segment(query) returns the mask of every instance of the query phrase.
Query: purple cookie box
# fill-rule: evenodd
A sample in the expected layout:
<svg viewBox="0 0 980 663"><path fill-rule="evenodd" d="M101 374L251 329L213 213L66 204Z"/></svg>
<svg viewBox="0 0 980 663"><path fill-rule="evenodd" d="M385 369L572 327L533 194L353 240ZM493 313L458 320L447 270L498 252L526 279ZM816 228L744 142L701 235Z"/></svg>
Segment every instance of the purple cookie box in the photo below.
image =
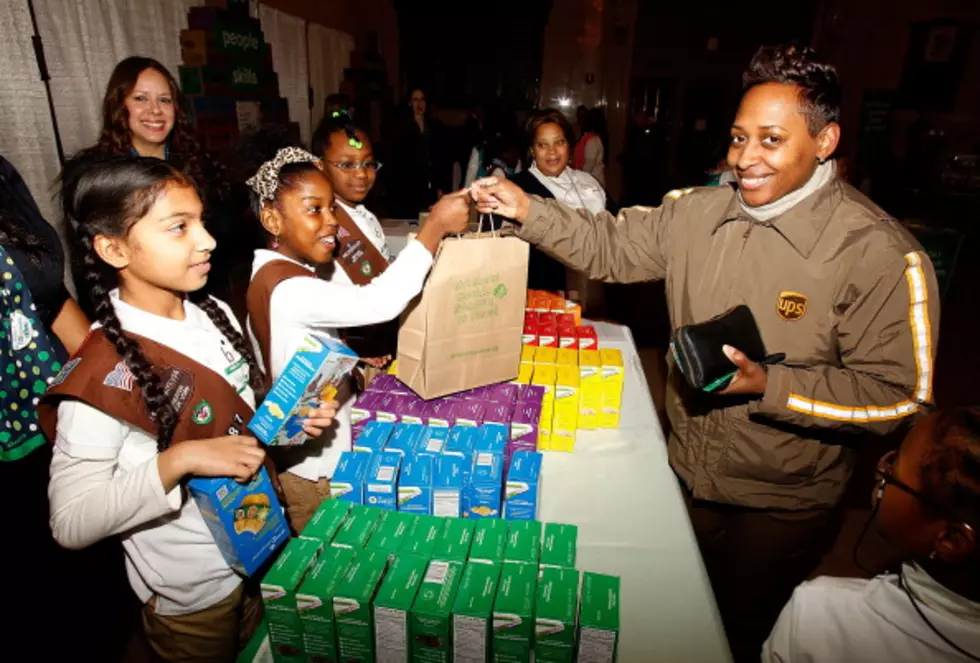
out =
<svg viewBox="0 0 980 663"><path fill-rule="evenodd" d="M519 385L508 383L502 383L488 387L488 395L490 401L500 403L508 403L513 404L518 400L520 389Z"/></svg>
<svg viewBox="0 0 980 663"><path fill-rule="evenodd" d="M519 403L535 403L540 404L543 400L545 393L545 387L538 385L521 385L518 400Z"/></svg>
<svg viewBox="0 0 980 663"><path fill-rule="evenodd" d="M531 450L536 450L537 448L541 408L539 404L527 403L519 403L512 417L510 447Z"/></svg>
<svg viewBox="0 0 980 663"><path fill-rule="evenodd" d="M488 403L484 414L483 421L484 424L490 423L503 425L509 427L511 423L514 412L514 405L511 403Z"/></svg>
<svg viewBox="0 0 980 663"><path fill-rule="evenodd" d="M425 404L423 413L424 423L429 426L448 427L455 425L454 402L446 399L431 400Z"/></svg>
<svg viewBox="0 0 980 663"><path fill-rule="evenodd" d="M455 421L455 425L461 425L482 426L484 418L485 408L483 403L476 401L471 400L454 404L453 410Z"/></svg>
<svg viewBox="0 0 980 663"><path fill-rule="evenodd" d="M377 392L397 394L412 394L411 390L394 376L389 374L380 374L375 377L367 388L367 392Z"/></svg>

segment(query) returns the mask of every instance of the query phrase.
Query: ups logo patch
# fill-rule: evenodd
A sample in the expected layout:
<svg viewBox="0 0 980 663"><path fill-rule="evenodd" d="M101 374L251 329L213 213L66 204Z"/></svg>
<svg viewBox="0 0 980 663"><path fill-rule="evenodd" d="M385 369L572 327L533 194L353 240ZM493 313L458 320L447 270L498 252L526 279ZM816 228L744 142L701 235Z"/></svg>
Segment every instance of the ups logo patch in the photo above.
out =
<svg viewBox="0 0 980 663"><path fill-rule="evenodd" d="M804 295L800 293L788 291L782 291L778 298L776 307L779 317L787 321L795 321L801 319L806 314L808 303L808 298Z"/></svg>

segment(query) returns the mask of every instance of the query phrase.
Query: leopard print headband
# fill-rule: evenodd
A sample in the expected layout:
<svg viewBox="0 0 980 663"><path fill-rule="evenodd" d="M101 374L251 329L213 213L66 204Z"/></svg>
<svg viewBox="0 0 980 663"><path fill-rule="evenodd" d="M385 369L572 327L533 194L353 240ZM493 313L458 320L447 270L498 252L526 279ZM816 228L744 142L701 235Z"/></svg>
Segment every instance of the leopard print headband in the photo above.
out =
<svg viewBox="0 0 980 663"><path fill-rule="evenodd" d="M279 149L274 159L266 162L260 167L255 175L247 180L246 184L259 196L262 201L273 201L279 185L279 174L284 165L295 163L312 163L319 166L320 160L312 154L301 148L293 147Z"/></svg>

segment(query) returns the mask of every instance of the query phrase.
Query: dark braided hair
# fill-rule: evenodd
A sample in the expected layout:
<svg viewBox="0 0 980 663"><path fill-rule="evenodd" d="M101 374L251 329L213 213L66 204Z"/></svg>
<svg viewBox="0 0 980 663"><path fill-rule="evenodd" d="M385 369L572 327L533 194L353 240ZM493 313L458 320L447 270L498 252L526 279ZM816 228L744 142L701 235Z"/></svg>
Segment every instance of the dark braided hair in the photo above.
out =
<svg viewBox="0 0 980 663"><path fill-rule="evenodd" d="M969 524L976 530L980 532L980 406L970 406L942 410L935 415L931 448L926 452L921 468L921 491L929 504L945 514L952 514Z"/></svg>
<svg viewBox="0 0 980 663"><path fill-rule="evenodd" d="M169 448L178 419L177 415L153 366L146 357L138 341L125 334L109 295L111 289L116 287L118 277L114 269L99 257L94 247L96 236L124 237L149 210L168 186L194 186L189 178L165 162L152 158L124 157L89 162L87 167L67 170L65 174L63 207L71 228L76 283L89 294L90 316L100 324L104 335L112 343L130 371L139 387L148 412L157 427L159 451ZM195 292L191 299L201 308L241 355L248 360L253 386L261 383L261 374L241 334L233 328L228 318L215 301Z"/></svg>
<svg viewBox="0 0 980 663"><path fill-rule="evenodd" d="M821 59L813 49L794 45L762 46L756 53L743 75L743 89L747 91L757 85L771 82L794 85L799 88L802 112L806 116L810 134L815 137L827 124L839 122L842 96L841 87L836 68Z"/></svg>
<svg viewBox="0 0 980 663"><path fill-rule="evenodd" d="M321 120L312 137L312 149L314 154L319 157L323 157L330 145L331 138L335 133L343 132L347 140L356 143L361 143L368 139L365 133L354 121L346 110L334 110L327 113Z"/></svg>

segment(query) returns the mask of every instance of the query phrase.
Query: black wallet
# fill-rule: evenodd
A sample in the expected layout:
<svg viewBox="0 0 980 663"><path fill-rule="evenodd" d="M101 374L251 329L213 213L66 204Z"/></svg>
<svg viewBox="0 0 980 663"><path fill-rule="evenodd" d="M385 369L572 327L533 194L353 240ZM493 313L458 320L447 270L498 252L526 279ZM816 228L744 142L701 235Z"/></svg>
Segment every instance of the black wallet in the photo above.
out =
<svg viewBox="0 0 980 663"><path fill-rule="evenodd" d="M754 362L762 364L778 363L786 357L783 353L768 356L757 325L749 306L739 305L703 323L682 326L675 331L670 342L671 351L678 367L692 388L712 392L726 387L737 370L721 349L726 344L738 349Z"/></svg>

